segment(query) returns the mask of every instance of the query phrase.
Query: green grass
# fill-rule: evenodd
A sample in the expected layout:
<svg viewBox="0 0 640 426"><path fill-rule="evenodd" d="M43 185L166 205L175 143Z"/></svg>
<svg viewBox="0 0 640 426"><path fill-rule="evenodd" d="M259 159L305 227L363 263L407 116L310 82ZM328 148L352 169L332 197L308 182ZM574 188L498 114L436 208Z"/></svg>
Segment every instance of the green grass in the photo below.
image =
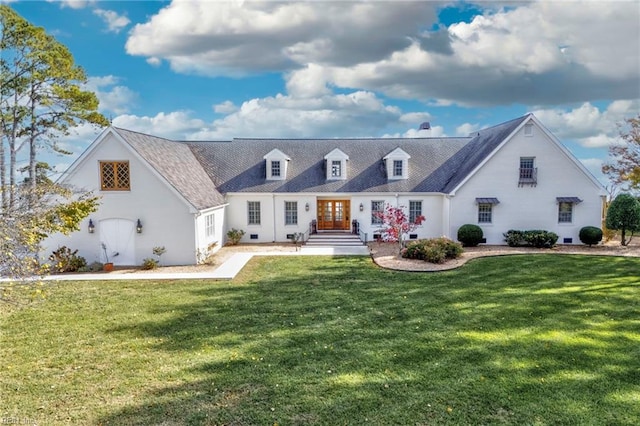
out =
<svg viewBox="0 0 640 426"><path fill-rule="evenodd" d="M29 308L3 312L0 317L0 418L32 419L42 424L207 424L264 425L341 424L406 425L427 424L634 425L640 423L640 258L537 255L479 259L456 271L435 274L390 272L375 267L367 257L275 257L254 259L234 281L96 282L61 283L51 290L46 302Z"/></svg>

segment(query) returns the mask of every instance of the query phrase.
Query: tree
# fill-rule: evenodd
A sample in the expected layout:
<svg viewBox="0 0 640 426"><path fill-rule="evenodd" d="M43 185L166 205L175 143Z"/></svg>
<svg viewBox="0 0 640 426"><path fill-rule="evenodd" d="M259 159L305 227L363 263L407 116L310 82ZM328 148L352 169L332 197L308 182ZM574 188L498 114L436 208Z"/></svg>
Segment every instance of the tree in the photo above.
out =
<svg viewBox="0 0 640 426"><path fill-rule="evenodd" d="M632 191L640 190L640 114L634 118L629 118L625 120L625 125L621 127L620 135L625 144L617 145L612 145L609 149L609 155L612 160L612 162L603 165L602 170L614 184L625 186L627 190Z"/></svg>
<svg viewBox="0 0 640 426"><path fill-rule="evenodd" d="M103 126L108 124L108 120L97 111L98 99L94 93L81 89L87 80L84 70L75 64L71 52L41 28L34 26L20 16L7 5L0 5L0 90L0 134L2 141L0 148L0 185L2 189L2 209L4 213L12 211L16 200L18 155L21 151L27 150L29 185L32 194L28 194L31 206L38 201L36 196L38 153L43 149L49 149L62 154L70 154L58 146L57 138L69 134L69 129L83 123L91 123Z"/></svg>
<svg viewBox="0 0 640 426"><path fill-rule="evenodd" d="M609 206L606 217L606 228L621 231L621 245L626 246L630 242L634 232L640 231L640 202L630 194L623 193L618 195ZM626 237L626 232L631 232L631 235L627 241Z"/></svg>
<svg viewBox="0 0 640 426"><path fill-rule="evenodd" d="M51 168L37 158L43 150L52 150L59 153L69 154L58 146L57 139L70 133L70 129L84 123L91 123L99 126L108 125L108 120L97 111L98 99L94 93L81 89L87 80L84 71L76 65L70 51L42 29L31 24L6 5L0 4L0 118L0 276L7 276L15 279L14 283L1 282L0 287L0 300L9 300L15 282L30 288L34 281L23 279L46 273L38 259L41 242L50 234L60 232L67 234L79 228L79 223L98 207L98 198L89 193L77 193L52 182L47 175ZM27 178L18 182L19 172L27 172ZM19 162L20 156L28 159L26 166Z"/></svg>
<svg viewBox="0 0 640 426"><path fill-rule="evenodd" d="M420 225L424 222L425 218L423 215L417 216L414 222L409 221L409 217L405 212L406 207L402 206L396 207L386 203L383 212L376 212L375 215L382 220L382 225L379 230L380 230L383 241L395 242L399 242L399 250L401 250L403 246L404 236L415 230Z"/></svg>

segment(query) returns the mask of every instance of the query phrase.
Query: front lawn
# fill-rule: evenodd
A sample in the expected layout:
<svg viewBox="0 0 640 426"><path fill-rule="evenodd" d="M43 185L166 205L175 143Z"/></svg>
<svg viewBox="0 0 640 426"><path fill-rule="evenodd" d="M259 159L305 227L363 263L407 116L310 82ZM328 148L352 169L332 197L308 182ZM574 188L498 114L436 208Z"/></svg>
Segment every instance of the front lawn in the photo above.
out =
<svg viewBox="0 0 640 426"><path fill-rule="evenodd" d="M640 259L564 255L535 255L479 259L455 271L434 274L391 272L376 268L369 259L358 257L270 257L253 259L234 281L94 282L61 283L51 290L47 302L21 310L0 309L0 419L34 420L41 424L225 424L244 425L371 424L375 425L470 424L607 425L640 423Z"/></svg>

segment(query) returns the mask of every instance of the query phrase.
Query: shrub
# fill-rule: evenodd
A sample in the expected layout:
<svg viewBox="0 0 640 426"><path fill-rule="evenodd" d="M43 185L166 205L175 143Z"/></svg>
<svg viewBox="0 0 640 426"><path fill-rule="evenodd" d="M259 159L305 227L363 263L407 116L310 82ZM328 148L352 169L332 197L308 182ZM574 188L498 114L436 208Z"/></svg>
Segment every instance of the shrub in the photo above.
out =
<svg viewBox="0 0 640 426"><path fill-rule="evenodd" d="M215 265L215 254L214 250L218 243L216 240L208 245L206 249L203 250L199 249L196 252L197 264Z"/></svg>
<svg viewBox="0 0 640 426"><path fill-rule="evenodd" d="M481 228L477 225L473 224L465 224L458 229L457 238L465 247L474 247L481 243L483 238L483 232Z"/></svg>
<svg viewBox="0 0 640 426"><path fill-rule="evenodd" d="M53 271L58 273L71 272L76 272L86 267L87 263L85 258L77 255L78 250L73 251L69 248L65 246L61 246L49 256L49 260L53 263L52 267Z"/></svg>
<svg viewBox="0 0 640 426"><path fill-rule="evenodd" d="M438 238L413 241L408 243L406 248L401 251L401 256L405 258L424 260L433 263L442 263L449 259L459 258L463 251L462 246L458 243L443 237Z"/></svg>
<svg viewBox="0 0 640 426"><path fill-rule="evenodd" d="M558 235L552 232L543 230L529 230L524 232L524 238L528 245L538 248L549 248L554 247L558 239Z"/></svg>
<svg viewBox="0 0 640 426"><path fill-rule="evenodd" d="M602 240L603 236L603 232L600 228L592 226L586 226L581 228L579 232L579 237L581 242L590 246L597 244Z"/></svg>
<svg viewBox="0 0 640 426"><path fill-rule="evenodd" d="M554 247L558 239L558 235L552 232L544 230L528 230L524 231L516 230L510 230L503 234L507 243L511 247L515 247L530 246L538 248L549 248Z"/></svg>
<svg viewBox="0 0 640 426"><path fill-rule="evenodd" d="M231 245L237 245L245 234L245 232L246 231L233 228L227 232L228 244Z"/></svg>
<svg viewBox="0 0 640 426"><path fill-rule="evenodd" d="M443 246L437 245L426 245L425 248L425 261L432 263L439 264L446 262L446 252Z"/></svg>
<svg viewBox="0 0 640 426"><path fill-rule="evenodd" d="M405 249L402 250L401 255L403 258L423 260L425 259L425 240L419 240L413 241L408 243Z"/></svg>
<svg viewBox="0 0 640 426"><path fill-rule="evenodd" d="M156 269L158 266L158 260L151 258L144 258L141 267L141 269L145 270L149 270Z"/></svg>
<svg viewBox="0 0 640 426"><path fill-rule="evenodd" d="M524 231L514 230L512 229L503 234L505 238L505 242L511 247L516 247L523 246L527 244L524 238Z"/></svg>

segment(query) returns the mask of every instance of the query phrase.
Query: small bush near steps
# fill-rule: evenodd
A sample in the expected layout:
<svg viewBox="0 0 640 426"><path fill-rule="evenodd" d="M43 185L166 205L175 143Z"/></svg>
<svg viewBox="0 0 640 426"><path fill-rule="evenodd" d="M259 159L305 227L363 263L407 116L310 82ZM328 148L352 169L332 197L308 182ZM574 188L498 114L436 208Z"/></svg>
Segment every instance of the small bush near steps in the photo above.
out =
<svg viewBox="0 0 640 426"><path fill-rule="evenodd" d="M401 256L404 258L423 260L432 263L440 264L446 262L447 260L459 258L463 252L462 245L444 237L420 240L411 242L401 251Z"/></svg>

